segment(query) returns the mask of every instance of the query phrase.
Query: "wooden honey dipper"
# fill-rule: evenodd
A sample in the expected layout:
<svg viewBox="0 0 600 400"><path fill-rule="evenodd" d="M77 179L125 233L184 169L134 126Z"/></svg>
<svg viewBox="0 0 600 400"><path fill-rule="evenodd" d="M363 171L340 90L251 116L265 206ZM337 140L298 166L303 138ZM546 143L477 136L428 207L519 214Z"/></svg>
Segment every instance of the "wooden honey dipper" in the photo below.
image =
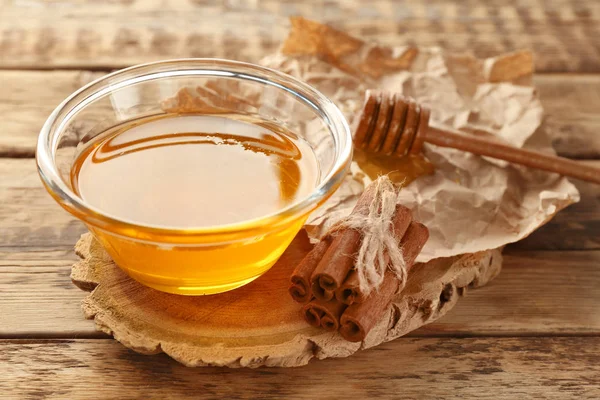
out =
<svg viewBox="0 0 600 400"><path fill-rule="evenodd" d="M457 131L429 126L430 110L399 94L395 94L384 91L367 91L362 111L358 118L353 141L356 146L367 152L403 157L409 154L417 154L421 151L423 143L426 142L443 147L453 148L514 163L600 184L600 169L582 164L572 160L506 145L493 140L463 134Z"/></svg>

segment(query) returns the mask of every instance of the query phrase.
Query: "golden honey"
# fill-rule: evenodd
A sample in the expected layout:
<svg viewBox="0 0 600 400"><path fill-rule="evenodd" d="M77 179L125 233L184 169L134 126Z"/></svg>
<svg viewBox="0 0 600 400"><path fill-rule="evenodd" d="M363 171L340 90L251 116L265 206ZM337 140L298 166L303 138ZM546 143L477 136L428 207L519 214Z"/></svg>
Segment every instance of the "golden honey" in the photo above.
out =
<svg viewBox="0 0 600 400"><path fill-rule="evenodd" d="M87 203L115 219L140 226L141 231L115 235L110 228L89 227L118 265L134 278L147 285L168 292L193 295L216 293L236 288L258 277L273 265L304 223L307 215L297 215L291 223L281 224L281 228L273 229L273 215L313 193L320 179L318 162L310 145L292 133L272 123L238 115L198 115L183 114L139 119L100 134L80 152L71 169L71 184L74 191ZM153 236L153 228L177 230L184 234L189 231L219 232L220 227L242 226L250 220L271 221L250 236L232 236L230 240L215 243L202 237L166 243L163 237Z"/></svg>
<svg viewBox="0 0 600 400"><path fill-rule="evenodd" d="M410 154L403 157L391 156L379 154L368 154L360 149L355 149L354 154L354 159L360 167L373 181L383 174L387 174L392 181L399 184L407 185L421 176L430 175L434 173L434 165L421 154Z"/></svg>

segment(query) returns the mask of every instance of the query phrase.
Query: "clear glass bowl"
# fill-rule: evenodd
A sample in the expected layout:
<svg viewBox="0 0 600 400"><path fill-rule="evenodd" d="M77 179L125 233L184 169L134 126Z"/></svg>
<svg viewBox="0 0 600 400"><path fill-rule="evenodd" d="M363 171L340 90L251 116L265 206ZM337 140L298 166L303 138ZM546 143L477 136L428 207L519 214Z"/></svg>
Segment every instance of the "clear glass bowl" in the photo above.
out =
<svg viewBox="0 0 600 400"><path fill-rule="evenodd" d="M40 176L48 191L61 206L85 223L120 268L142 284L171 293L194 295L217 293L237 288L259 277L274 264L304 224L309 213L331 196L345 178L352 156L352 142L349 128L340 110L327 98L311 87L285 74L266 68L245 63L214 59L181 59L134 66L105 76L77 91L56 108L42 128L37 145L37 163ZM167 114L173 105L185 108L191 93L209 96L218 111L255 116L286 128L307 141L315 152L321 173L318 183L310 194L272 214L259 218L229 225L193 228L161 227L141 224L110 215L90 205L74 192L70 178L71 168L78 155L99 135L111 128L139 118ZM215 111L208 109L199 113Z"/></svg>

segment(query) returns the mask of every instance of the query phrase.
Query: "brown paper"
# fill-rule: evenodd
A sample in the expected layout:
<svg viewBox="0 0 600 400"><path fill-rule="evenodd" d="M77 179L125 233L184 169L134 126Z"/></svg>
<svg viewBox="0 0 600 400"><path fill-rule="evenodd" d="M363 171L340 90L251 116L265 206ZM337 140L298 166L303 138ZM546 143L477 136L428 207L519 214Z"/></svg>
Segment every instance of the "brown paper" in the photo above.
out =
<svg viewBox="0 0 600 400"><path fill-rule="evenodd" d="M299 18L294 18L290 35L279 53L265 58L262 64L286 72L312 85L334 101L339 106L351 125L361 106L366 88L380 88L410 96L432 110L432 124L450 126L471 134L494 136L513 145L553 152L548 136L541 126L543 111L536 90L530 86L533 69L532 54L525 51L482 60L450 54L438 48L387 48L363 42L326 26ZM424 153L437 169L433 175L421 177L402 190L401 203L411 208L415 218L428 226L431 237L417 261L423 262L436 258L493 249L524 238L551 218L559 210L579 200L579 192L566 178L451 149L425 144ZM334 223L348 214L370 178L354 163L351 172L338 192L309 218L306 228L314 241Z"/></svg>

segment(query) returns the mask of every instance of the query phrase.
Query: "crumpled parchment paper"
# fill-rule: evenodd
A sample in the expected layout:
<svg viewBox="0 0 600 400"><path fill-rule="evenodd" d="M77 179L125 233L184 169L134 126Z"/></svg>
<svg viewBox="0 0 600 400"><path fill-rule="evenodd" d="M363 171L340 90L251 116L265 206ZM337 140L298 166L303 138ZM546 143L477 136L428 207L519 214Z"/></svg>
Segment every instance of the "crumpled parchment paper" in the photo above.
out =
<svg viewBox="0 0 600 400"><path fill-rule="evenodd" d="M278 53L263 59L262 64L283 71L308 83L322 92L338 105L351 125L361 106L366 89L378 88L399 92L412 97L432 110L431 124L451 127L476 135L490 135L515 145L553 153L549 139L541 127L543 112L536 90L531 85L533 58L530 52L519 52L483 60L465 55L452 55L438 48L418 48L410 47L388 48L364 42L324 25L301 18L293 18L289 36ZM436 167L434 175L419 178L402 189L400 202L412 209L414 218L428 226L431 236L417 261L425 262L435 258L494 249L524 238L546 222L561 209L579 200L579 193L567 179L553 174L526 168L456 150L425 144L424 154ZM334 223L348 214L370 179L355 162L351 171L340 189L308 219L306 227L312 239L316 240Z"/></svg>

